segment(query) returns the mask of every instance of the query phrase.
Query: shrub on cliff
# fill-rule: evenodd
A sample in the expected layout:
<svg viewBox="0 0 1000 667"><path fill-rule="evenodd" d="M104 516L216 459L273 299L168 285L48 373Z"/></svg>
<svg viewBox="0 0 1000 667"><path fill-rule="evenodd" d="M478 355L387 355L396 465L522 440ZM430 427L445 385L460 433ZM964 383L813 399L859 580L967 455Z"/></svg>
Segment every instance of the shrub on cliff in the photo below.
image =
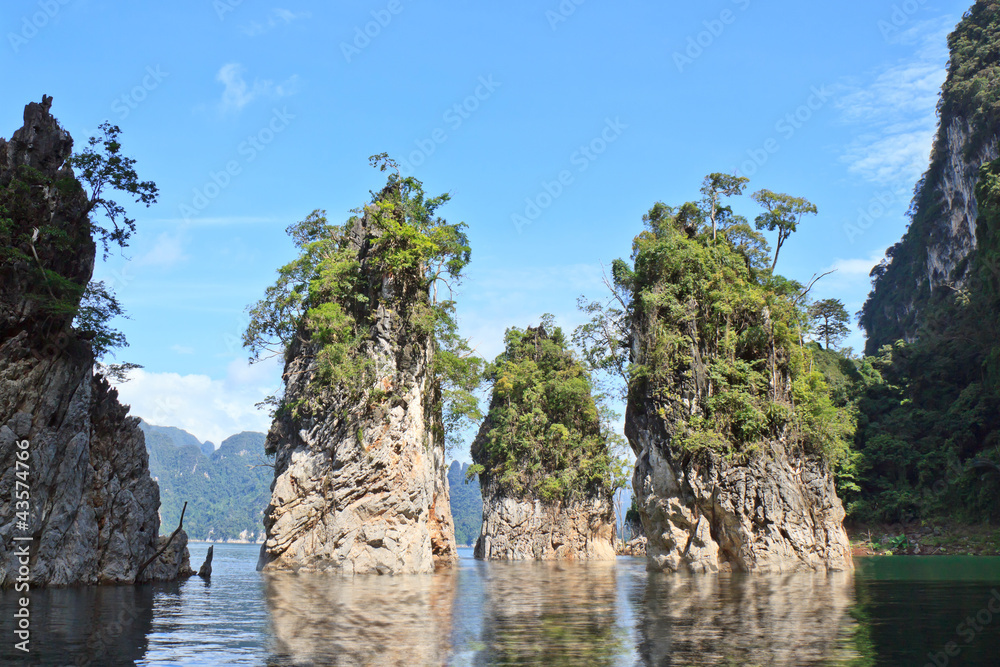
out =
<svg viewBox="0 0 1000 667"><path fill-rule="evenodd" d="M594 396L590 374L568 348L563 331L547 315L539 328L509 328L505 335L505 350L486 369L485 376L493 385L489 414L471 450L475 464L469 472L496 481L502 489L516 496L538 496L547 500L597 493L609 496L624 483L624 463L614 456L614 448L619 441L610 428L611 414Z"/></svg>
<svg viewBox="0 0 1000 667"><path fill-rule="evenodd" d="M400 389L381 376L366 348L380 304L390 312L403 314L408 334L417 339L434 338L433 372L440 391L440 401L446 433L456 437L461 425L479 418L473 390L478 386L481 363L458 334L451 293L471 255L464 223L452 224L434 214L450 195L426 198L420 180L399 176L395 163L383 154L370 159L374 166L392 171L384 188L342 225L329 224L324 211L317 210L287 230L301 254L279 270L277 283L267 288L264 298L249 308L250 321L242 339L253 361L276 355L288 356L306 348L316 355L311 397L290 404L272 397L269 402L279 410L309 411L324 403L327 390L371 405L389 400ZM382 288L387 280L397 287L390 294Z"/></svg>
<svg viewBox="0 0 1000 667"><path fill-rule="evenodd" d="M0 257L4 270L18 273L18 281L29 296L40 304L42 312L56 319L72 321L78 335L89 342L97 360L116 348L128 346L124 335L108 324L113 318L126 315L111 288L102 282L81 280L78 264L86 254L81 251L95 237L101 241L105 260L112 244L124 248L135 229L135 221L111 194L125 195L148 207L157 201L158 188L152 181L140 181L135 168L135 160L122 154L119 128L105 121L100 127L101 135L91 137L83 151L71 155L54 178L24 163L6 172L0 184ZM106 374L117 378L136 364L102 366ZM50 208L53 191L69 204L55 216ZM73 262L58 264L59 256L74 256ZM44 98L41 106L47 114L52 98ZM71 146L69 135L63 132L62 140Z"/></svg>
<svg viewBox="0 0 1000 667"><path fill-rule="evenodd" d="M605 368L623 368L630 401L650 401L672 430L674 444L691 453L708 450L730 457L747 457L768 441L782 440L794 450L820 454L835 462L847 461L854 425L852 412L834 407L823 374L811 368L810 354L802 342L809 320L806 307L807 287L773 273L774 262L763 236L716 199L673 207L657 202L643 218L647 229L633 239L632 265L617 259L612 267L614 307L590 304L591 332L611 332L589 337L588 357L602 361ZM773 225L776 206L770 206L757 220L758 230L783 225L782 241L795 227L801 214L816 211L807 201L761 190L754 199L789 201L788 215L779 214L781 225Z"/></svg>

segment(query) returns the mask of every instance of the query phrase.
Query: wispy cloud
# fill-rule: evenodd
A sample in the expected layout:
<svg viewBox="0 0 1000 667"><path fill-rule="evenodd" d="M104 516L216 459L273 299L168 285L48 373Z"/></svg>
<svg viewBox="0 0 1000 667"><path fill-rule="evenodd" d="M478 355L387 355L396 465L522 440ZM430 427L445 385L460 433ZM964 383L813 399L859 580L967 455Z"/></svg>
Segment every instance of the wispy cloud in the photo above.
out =
<svg viewBox="0 0 1000 667"><path fill-rule="evenodd" d="M170 268L188 259L188 255L184 254L184 244L180 235L165 233L160 233L157 238L152 248L144 254L136 258L135 267L147 267Z"/></svg>
<svg viewBox="0 0 1000 667"><path fill-rule="evenodd" d="M915 47L914 57L888 66L859 79L842 84L838 106L845 122L859 127L859 134L844 150L842 158L851 173L881 186L912 187L927 167L932 143L936 132L937 119L935 111L939 92L945 77L948 54L946 36L955 23L950 17L935 21L923 22L900 34L894 41L901 45Z"/></svg>
<svg viewBox="0 0 1000 667"><path fill-rule="evenodd" d="M216 76L216 80L223 84L224 88L219 105L220 111L224 113L238 111L254 100L262 97L274 99L290 95L297 91L298 77L294 75L282 83L276 85L272 80L254 78L252 82L248 82L245 78L245 69L240 63L229 63L222 66Z"/></svg>
<svg viewBox="0 0 1000 667"><path fill-rule="evenodd" d="M179 345L175 344L170 346L170 349L178 354L187 355L194 354L195 351L193 347Z"/></svg>
<svg viewBox="0 0 1000 667"><path fill-rule="evenodd" d="M294 12L287 9L279 8L275 8L269 14L266 20L260 21L255 20L240 26L240 30L246 35L250 37L254 37L262 35L280 26L286 26L298 20L307 19L311 17L310 12Z"/></svg>
<svg viewBox="0 0 1000 667"><path fill-rule="evenodd" d="M235 359L229 364L226 377L220 380L199 374L155 373L141 369L131 372L129 381L117 386L123 403L130 405L132 416L139 416L150 424L180 427L202 440L209 440L218 443L229 436L242 431L267 431L271 421L266 411L256 409L255 404L280 387L280 364L265 362L251 366L241 359Z"/></svg>

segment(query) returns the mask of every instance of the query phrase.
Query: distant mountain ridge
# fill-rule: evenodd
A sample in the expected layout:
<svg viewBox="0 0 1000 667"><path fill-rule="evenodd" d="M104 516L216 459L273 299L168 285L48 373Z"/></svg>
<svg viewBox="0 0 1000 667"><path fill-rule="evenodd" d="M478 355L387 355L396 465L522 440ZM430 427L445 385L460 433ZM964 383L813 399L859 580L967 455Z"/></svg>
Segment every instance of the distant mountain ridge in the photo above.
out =
<svg viewBox="0 0 1000 667"><path fill-rule="evenodd" d="M478 477L474 477L466 484L465 478L469 465L453 461L448 472L451 510L455 526L456 542L460 545L470 546L474 544L481 531L483 511L483 502Z"/></svg>
<svg viewBox="0 0 1000 667"><path fill-rule="evenodd" d="M145 435L151 476L159 482L161 500L160 517L165 530L171 530L177 525L184 502L188 503L183 526L191 539L220 541L233 540L260 541L263 537L262 514L270 499L271 468L264 452L265 434L257 432L244 432L225 439L217 450L211 442L201 442L193 435L179 428L150 425L142 420L140 427Z"/></svg>
<svg viewBox="0 0 1000 667"><path fill-rule="evenodd" d="M141 420L140 427L145 435L151 476L159 482L161 499L160 517L164 532L168 532L176 527L184 501L189 503L183 522L190 539L218 541L235 540L258 541L264 538L262 514L270 500L270 486L273 474L269 459L264 451L265 433L244 432L226 438L216 450L211 442L202 442L195 436L177 427L156 426ZM471 546L479 536L482 520L482 498L477 478L464 482L469 465L454 461L448 470L451 504L457 543Z"/></svg>

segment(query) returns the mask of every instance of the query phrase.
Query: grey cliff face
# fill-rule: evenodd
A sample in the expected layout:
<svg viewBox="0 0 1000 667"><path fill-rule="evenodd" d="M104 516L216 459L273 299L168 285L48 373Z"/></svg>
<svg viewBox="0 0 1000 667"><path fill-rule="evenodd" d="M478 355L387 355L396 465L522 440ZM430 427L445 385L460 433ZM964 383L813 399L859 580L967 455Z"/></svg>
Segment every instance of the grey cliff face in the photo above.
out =
<svg viewBox="0 0 1000 667"><path fill-rule="evenodd" d="M626 413L625 432L638 459L633 476L633 488L647 540L646 548L649 570L708 572L733 571L758 572L788 572L804 570L847 570L853 567L849 541L842 524L845 513L835 491L833 479L826 463L812 456L791 456L781 442L770 442L768 451L753 456L747 464L732 463L715 453L690 454L672 446L668 425L651 403L630 401Z"/></svg>
<svg viewBox="0 0 1000 667"><path fill-rule="evenodd" d="M539 499L526 499L506 496L493 481L483 485L483 526L475 547L475 558L487 560L613 560L616 556L613 544L615 523L614 509L610 498L596 496L565 501L546 502Z"/></svg>
<svg viewBox="0 0 1000 667"><path fill-rule="evenodd" d="M964 118L954 118L947 124L943 144L939 142L935 149L945 155L945 164L936 193L942 213L931 230L927 244L927 267L922 279L927 281L932 291L954 281L957 287L964 283L965 276L955 274L955 269L976 248L976 224L978 212L975 190L981 165L1000 157L996 135L990 138L981 146L972 145L972 129Z"/></svg>
<svg viewBox="0 0 1000 667"><path fill-rule="evenodd" d="M159 491L149 474L146 448L138 423L117 400L117 392L93 372L94 359L89 343L78 338L71 326L72 315L48 313L32 295L31 264L8 256L0 265L0 586L13 586L18 576L17 545L30 544L30 585L35 586L134 582L139 566L157 552ZM40 264L83 286L90 279L96 251L87 214L87 198L64 163L72 148L72 140L49 113L51 97L25 107L24 124L9 141L0 140L0 186L6 186L28 166L40 172L44 180L19 201L13 215L15 248ZM186 536L146 569L143 580L173 579L188 573ZM26 525L19 523L15 501L17 455L27 441L30 508ZM33 252L27 241L33 227L52 226L70 238L70 252L39 239ZM31 542L14 542L14 536L32 536Z"/></svg>
<svg viewBox="0 0 1000 667"><path fill-rule="evenodd" d="M262 546L258 570L328 571L352 574L426 573L458 561L449 498L443 434L437 401L437 389L431 370L433 339L407 330L405 309L416 301L415 287L398 284L393 277L378 277L376 294L371 295L373 325L364 349L377 371L377 388L391 393L391 399L372 405L335 387L323 387L321 407L298 417L292 409L276 416L268 435L267 446L276 452L272 499L263 516L267 539ZM316 347L310 342L290 349L284 371L286 405L315 396ZM372 275L367 258L375 232L366 214L351 231L352 245L357 249L363 272ZM391 297L403 306L394 310L385 305Z"/></svg>

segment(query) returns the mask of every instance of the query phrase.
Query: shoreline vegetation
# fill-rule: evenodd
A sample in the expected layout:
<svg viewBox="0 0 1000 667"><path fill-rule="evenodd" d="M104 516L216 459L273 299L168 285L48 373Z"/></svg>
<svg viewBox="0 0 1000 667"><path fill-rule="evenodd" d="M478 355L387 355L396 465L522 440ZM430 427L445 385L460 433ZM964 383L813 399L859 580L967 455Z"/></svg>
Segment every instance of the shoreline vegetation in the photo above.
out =
<svg viewBox="0 0 1000 667"><path fill-rule="evenodd" d="M898 556L907 555L934 556L938 555L947 556L963 555L970 556L1000 556L1000 527L987 525L955 525L931 524L925 525L874 524L845 526L851 543L853 556Z"/></svg>

